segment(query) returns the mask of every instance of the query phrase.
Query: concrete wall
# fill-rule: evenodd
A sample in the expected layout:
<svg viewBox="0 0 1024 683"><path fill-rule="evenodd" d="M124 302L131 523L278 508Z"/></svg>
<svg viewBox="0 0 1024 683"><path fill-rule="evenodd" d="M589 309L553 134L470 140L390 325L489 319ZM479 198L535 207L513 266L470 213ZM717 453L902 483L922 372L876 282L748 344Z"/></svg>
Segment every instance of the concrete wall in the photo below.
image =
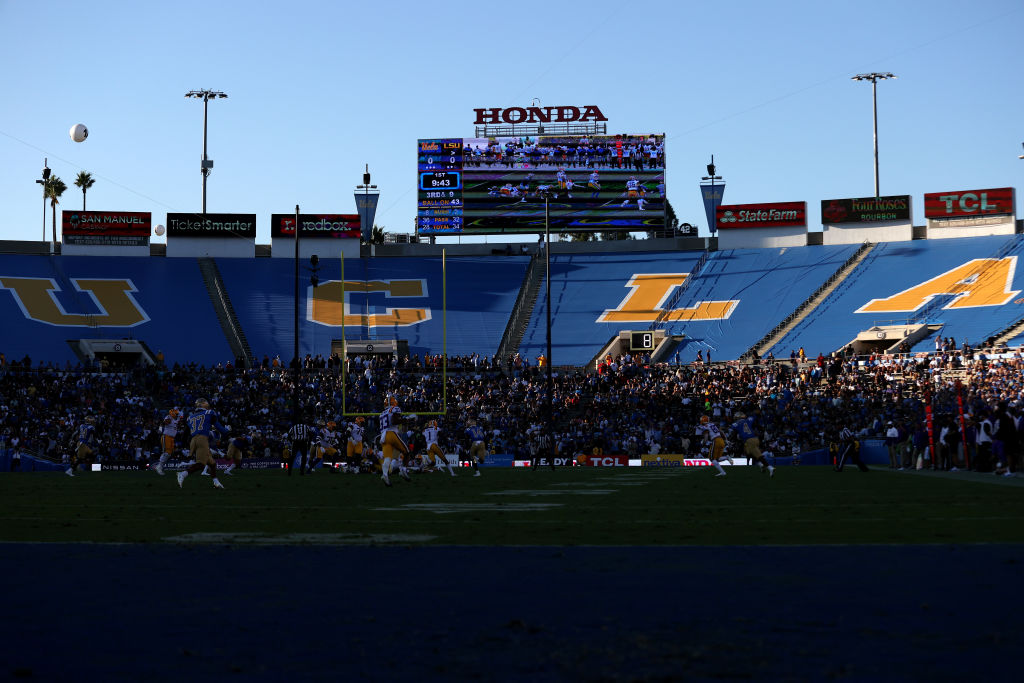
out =
<svg viewBox="0 0 1024 683"><path fill-rule="evenodd" d="M80 245L63 243L61 250L62 255L89 256L130 256L134 257L143 256L149 256L151 252L149 245L133 246L91 245Z"/></svg>
<svg viewBox="0 0 1024 683"><path fill-rule="evenodd" d="M340 258L343 254L344 258L358 258L360 254L360 244L358 239L314 238L302 237L299 243L299 258L307 261L311 255L315 254L322 258ZM270 252L272 258L295 258L295 242L293 238L272 238Z"/></svg>
<svg viewBox="0 0 1024 683"><path fill-rule="evenodd" d="M166 253L167 257L190 257L195 258L206 257L229 258L255 258L255 238L218 238L173 237L167 240Z"/></svg>
<svg viewBox="0 0 1024 683"><path fill-rule="evenodd" d="M858 244L866 241L874 243L908 241L913 239L914 229L911 221L890 221L892 222L863 223L825 224L823 228L823 245L852 244Z"/></svg>
<svg viewBox="0 0 1024 683"><path fill-rule="evenodd" d="M927 239L943 239L963 237L974 237L994 235L1012 235L1016 233L1017 222L1014 215L1001 215L997 216L986 216L967 218L950 218L928 219L927 224Z"/></svg>
<svg viewBox="0 0 1024 683"><path fill-rule="evenodd" d="M720 229L717 234L718 240L718 248L722 250L748 248L770 248L806 246L808 241L806 226L796 227L751 228L747 229L739 228Z"/></svg>

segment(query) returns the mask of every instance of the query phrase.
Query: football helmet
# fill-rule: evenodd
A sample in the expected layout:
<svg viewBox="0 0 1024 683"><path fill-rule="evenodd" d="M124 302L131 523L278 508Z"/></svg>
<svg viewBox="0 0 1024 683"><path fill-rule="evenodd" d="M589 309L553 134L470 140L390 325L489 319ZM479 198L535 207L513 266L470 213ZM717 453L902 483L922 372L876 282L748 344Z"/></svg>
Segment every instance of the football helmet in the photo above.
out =
<svg viewBox="0 0 1024 683"><path fill-rule="evenodd" d="M210 405L206 398L198 398L195 402L195 407L198 409L209 409Z"/></svg>
<svg viewBox="0 0 1024 683"><path fill-rule="evenodd" d="M741 411L737 411L734 415L735 418L741 420L746 418L746 417L745 413Z"/></svg>
<svg viewBox="0 0 1024 683"><path fill-rule="evenodd" d="M361 416L359 416L355 418L355 423L359 425L361 425L365 423L365 418Z"/></svg>
<svg viewBox="0 0 1024 683"><path fill-rule="evenodd" d="M709 424L710 420L709 416L705 415L702 415L700 419L700 424L704 425Z"/></svg>
<svg viewBox="0 0 1024 683"><path fill-rule="evenodd" d="M334 421L329 421L325 424L329 430L334 430L336 426L336 422Z"/></svg>
<svg viewBox="0 0 1024 683"><path fill-rule="evenodd" d="M436 428L437 426L437 421L435 420L430 420L427 425L427 427L432 428Z"/></svg>
<svg viewBox="0 0 1024 683"><path fill-rule="evenodd" d="M398 398L393 395L388 398L388 405L392 407L397 407L398 405Z"/></svg>

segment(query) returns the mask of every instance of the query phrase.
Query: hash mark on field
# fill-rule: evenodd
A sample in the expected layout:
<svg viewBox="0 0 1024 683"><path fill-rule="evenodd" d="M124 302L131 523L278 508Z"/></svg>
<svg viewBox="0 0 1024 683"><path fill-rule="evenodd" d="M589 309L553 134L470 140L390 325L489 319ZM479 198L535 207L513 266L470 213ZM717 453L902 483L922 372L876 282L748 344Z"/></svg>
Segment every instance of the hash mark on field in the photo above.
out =
<svg viewBox="0 0 1024 683"><path fill-rule="evenodd" d="M561 507L562 503L511 503L507 504L499 503L424 503L420 504L406 504L399 507L390 507L374 508L375 511L422 511L442 514L484 512L508 512L531 511L544 511L556 507Z"/></svg>
<svg viewBox="0 0 1024 683"><path fill-rule="evenodd" d="M216 532L199 532L164 538L164 541L183 543L255 545L365 545L403 543L421 543L434 540L436 536L417 534L387 534L373 533L367 534L345 533L292 533L273 535L254 533Z"/></svg>
<svg viewBox="0 0 1024 683"><path fill-rule="evenodd" d="M614 489L591 489L589 490L580 490L576 491L570 490L557 491L539 490L509 490L484 493L484 495L495 496L526 496L531 497L561 495L606 495L619 492Z"/></svg>

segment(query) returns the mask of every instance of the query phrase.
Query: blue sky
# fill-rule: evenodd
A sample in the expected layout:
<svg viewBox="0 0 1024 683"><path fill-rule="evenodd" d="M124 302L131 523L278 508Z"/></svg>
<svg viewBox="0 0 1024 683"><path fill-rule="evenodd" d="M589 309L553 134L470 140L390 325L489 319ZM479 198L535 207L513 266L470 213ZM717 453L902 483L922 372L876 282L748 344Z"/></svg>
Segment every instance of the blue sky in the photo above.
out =
<svg viewBox="0 0 1024 683"><path fill-rule="evenodd" d="M609 132L666 132L668 196L681 220L707 227L697 184L712 153L727 183L726 204L807 200L811 229L820 229L820 199L873 195L871 86L849 80L859 72L890 71L899 79L878 84L881 194L912 194L915 224L923 224L923 193L1020 185L1024 135L1022 86L1024 4L1018 0L970 2L614 2L418 3L266 2L0 2L0 239L40 239L43 203L36 183L44 157L69 186L62 206L81 208L81 192L71 184L80 169L92 172L98 182L89 192L89 209L151 211L156 224L170 211L199 211L201 204L202 103L182 97L190 89L224 90L230 98L210 103L209 154L216 164L208 183L208 211L257 213L259 243L269 243L269 214L293 211L355 213L352 192L367 162L382 193L376 222L392 232L412 232L416 207L416 139L431 137L473 137L473 108L542 105L597 105L609 119ZM74 123L86 123L91 137L83 144L72 143L67 132Z"/></svg>

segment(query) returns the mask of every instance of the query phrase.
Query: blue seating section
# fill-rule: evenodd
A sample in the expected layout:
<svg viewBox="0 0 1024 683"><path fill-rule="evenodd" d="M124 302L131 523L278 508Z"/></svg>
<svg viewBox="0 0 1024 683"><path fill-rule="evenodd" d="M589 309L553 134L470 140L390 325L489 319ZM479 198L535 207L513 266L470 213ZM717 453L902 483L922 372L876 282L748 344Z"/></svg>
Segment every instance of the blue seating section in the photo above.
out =
<svg viewBox="0 0 1024 683"><path fill-rule="evenodd" d="M401 339L408 340L411 354L441 353L444 339L442 259L438 258L378 258L370 259L345 259L345 282L373 282L415 281L411 291L395 292L406 296L393 296L385 291L370 293L346 291L349 310L344 333L348 339ZM452 355L496 353L514 306L529 260L527 256L447 258L447 352ZM294 355L294 263L287 259L220 259L216 260L236 313L256 357L279 355L285 362ZM341 320L324 317L310 300L309 274L304 269L301 275L300 308L300 354L330 355L331 339L342 339ZM429 319L410 325L382 325L367 329L348 320L366 313L382 315L395 308L428 311ZM334 287L340 294L341 264L340 259L321 259L319 277L323 293ZM340 316L339 305L332 307Z"/></svg>
<svg viewBox="0 0 1024 683"><path fill-rule="evenodd" d="M552 342L552 360L554 365L582 365L588 362L612 336L625 329L645 330L653 321L630 323L598 323L598 319L605 310L615 309L629 292L627 284L634 275L652 273L688 273L701 256L701 252L654 252L642 254L619 254L551 255ZM546 351L546 321L547 313L545 289L542 285L532 316L520 345L520 352L533 363L535 358Z"/></svg>
<svg viewBox="0 0 1024 683"><path fill-rule="evenodd" d="M680 362L693 362L699 349L704 356L710 351L714 360L736 359L796 308L852 255L858 245L821 247L728 250L711 253L707 262L673 305L671 292L664 303L674 310L699 307L702 302L735 302L725 318L692 320L669 323L663 328L671 334L687 336L678 348ZM700 252L590 255L580 256L554 255L552 260L553 364L586 364L613 335L624 329L646 330L653 320L634 323L596 322L604 311L617 308L630 291L627 285L635 275L647 273L690 273L701 256ZM545 350L546 307L542 291L520 350L532 359Z"/></svg>
<svg viewBox="0 0 1024 683"><path fill-rule="evenodd" d="M943 324L940 335L955 338L958 344L966 340L975 345L1009 326L1024 315L1024 307L1015 303L1024 287L1024 275L1015 266L1024 245L1021 236L992 236L986 237L880 243L834 292L772 349L776 356L785 355L802 346L809 355L827 354L840 348L860 332L876 324L902 324L911 319ZM1004 277L989 281L989 291L996 285L997 293L1007 290L1005 303L957 309L946 308L956 295L938 294L915 311L856 312L874 299L885 299L963 266L974 259L1010 259L1008 268L1001 271L1011 275L1012 285L1007 289ZM977 277L990 278L993 272L966 273L968 284ZM933 340L924 340L912 350L932 350Z"/></svg>
<svg viewBox="0 0 1024 683"><path fill-rule="evenodd" d="M43 360L62 364L79 362L66 341L72 339L136 339L146 342L154 353L162 350L167 362L194 362L209 364L230 360L232 356L204 286L196 260L137 257L109 257L0 255L0 278L16 278L53 281L55 307L46 307L48 295L33 297L26 303L12 286L0 291L0 313L4 322L0 348L10 362L28 356L35 362ZM102 324L105 312L95 294L77 290L74 281L90 280L123 281L130 292L113 300L119 312L126 306L139 308L144 321L132 326L110 326ZM66 319L65 315L92 315L99 326L91 327L85 319Z"/></svg>
<svg viewBox="0 0 1024 683"><path fill-rule="evenodd" d="M709 350L715 360L729 360L738 358L788 316L851 257L860 245L838 245L788 248L726 250L714 252L698 276L685 292L681 306L691 307L702 301L738 301L729 318L719 320L679 322L667 329L674 335L686 334L680 350L680 362L691 362L699 349L704 349L705 358Z"/></svg>

